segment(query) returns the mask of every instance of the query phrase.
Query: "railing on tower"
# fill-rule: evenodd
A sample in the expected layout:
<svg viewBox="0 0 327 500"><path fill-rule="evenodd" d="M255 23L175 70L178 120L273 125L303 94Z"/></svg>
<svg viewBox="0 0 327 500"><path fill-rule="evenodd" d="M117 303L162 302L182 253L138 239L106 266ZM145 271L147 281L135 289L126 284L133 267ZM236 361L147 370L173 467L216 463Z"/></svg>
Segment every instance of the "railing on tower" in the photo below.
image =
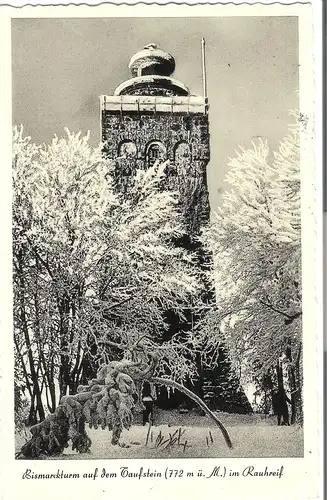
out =
<svg viewBox="0 0 327 500"><path fill-rule="evenodd" d="M174 113L207 114L208 109L208 105L205 98L201 96L179 96L169 97L147 96L141 96L124 95L120 96L100 96L101 110L105 111L128 112L150 112L157 113L164 112Z"/></svg>

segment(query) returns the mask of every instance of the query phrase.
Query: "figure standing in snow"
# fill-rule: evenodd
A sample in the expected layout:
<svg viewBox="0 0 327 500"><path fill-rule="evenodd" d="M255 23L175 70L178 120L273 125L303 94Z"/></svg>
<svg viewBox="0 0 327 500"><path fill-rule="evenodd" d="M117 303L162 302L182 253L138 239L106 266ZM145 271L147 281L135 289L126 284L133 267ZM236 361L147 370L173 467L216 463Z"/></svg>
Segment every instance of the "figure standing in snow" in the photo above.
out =
<svg viewBox="0 0 327 500"><path fill-rule="evenodd" d="M282 425L286 425L288 426L290 425L289 420L289 414L288 407L287 403L291 404L291 402L289 398L288 398L284 389L282 389L272 395L272 402L274 413L278 415L277 416L278 426ZM282 419L283 416L283 421Z"/></svg>

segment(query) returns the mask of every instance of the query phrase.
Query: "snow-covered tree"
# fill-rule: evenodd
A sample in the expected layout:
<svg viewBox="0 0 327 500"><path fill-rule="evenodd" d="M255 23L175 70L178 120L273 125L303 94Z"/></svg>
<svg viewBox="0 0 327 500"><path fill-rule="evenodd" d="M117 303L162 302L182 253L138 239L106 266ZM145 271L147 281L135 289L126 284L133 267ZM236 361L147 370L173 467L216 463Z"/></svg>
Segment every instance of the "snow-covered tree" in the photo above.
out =
<svg viewBox="0 0 327 500"><path fill-rule="evenodd" d="M301 395L301 353L302 339L301 316L302 312L301 295L301 245L300 150L300 124L291 127L288 136L281 142L277 152L271 153L266 141L260 141L247 150L240 149L235 158L230 160L226 180L229 186L222 196L221 204L214 216L210 228L204 235L205 242L213 251L215 263L215 281L217 285L217 309L209 316L205 327L208 337L208 351L222 345L226 348L237 372L241 373L243 380L261 380L270 375L278 380L278 387L288 382L292 397L292 418L294 422L296 410L300 419L302 410ZM288 376L283 382L283 367Z"/></svg>
<svg viewBox="0 0 327 500"><path fill-rule="evenodd" d="M32 401L36 398L39 418L45 417L41 399L42 392L46 393L49 408L52 412L56 406L55 381L59 382L60 396L75 392L79 384L88 380L96 371L98 364L121 356L123 351L133 357L136 349L156 355L158 375L168 368L172 378L182 381L195 373L192 333L183 335L183 342L176 336L164 343L162 336L165 310L173 310L179 317L183 317L185 304L199 306L199 277L190 255L182 248L174 245L174 240L182 237L184 232L177 204L178 196L161 188L166 165L155 165L147 171L138 171L130 188L128 199L120 197L113 188L113 167L103 156L100 148L93 149L88 142L89 137L67 132L66 137L53 139L50 145L37 146L16 127L13 138L13 185L14 189L13 212L13 257L14 261L15 323L14 335L17 364Z"/></svg>

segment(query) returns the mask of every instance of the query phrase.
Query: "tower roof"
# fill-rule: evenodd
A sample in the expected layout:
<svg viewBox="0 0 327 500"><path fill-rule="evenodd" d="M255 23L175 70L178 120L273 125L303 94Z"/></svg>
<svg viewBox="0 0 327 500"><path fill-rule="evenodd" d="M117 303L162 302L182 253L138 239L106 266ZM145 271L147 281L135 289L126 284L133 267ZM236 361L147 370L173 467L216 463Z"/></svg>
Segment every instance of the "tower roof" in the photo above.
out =
<svg viewBox="0 0 327 500"><path fill-rule="evenodd" d="M154 75L169 76L175 71L175 61L172 55L158 48L157 44L151 43L142 48L143 49L132 56L129 65L133 77L148 75Z"/></svg>
<svg viewBox="0 0 327 500"><path fill-rule="evenodd" d="M116 95L129 95L168 96L186 96L190 95L189 89L182 83L174 79L169 76L175 71L175 61L172 55L158 48L157 44L150 43L131 57L129 65L133 78L122 83L117 87L114 93Z"/></svg>

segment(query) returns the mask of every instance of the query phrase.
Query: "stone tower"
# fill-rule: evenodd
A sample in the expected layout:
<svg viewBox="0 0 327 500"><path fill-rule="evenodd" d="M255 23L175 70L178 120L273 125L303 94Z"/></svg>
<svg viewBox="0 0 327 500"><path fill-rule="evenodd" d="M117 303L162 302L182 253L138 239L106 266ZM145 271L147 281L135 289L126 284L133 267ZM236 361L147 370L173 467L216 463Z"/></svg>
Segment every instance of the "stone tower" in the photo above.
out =
<svg viewBox="0 0 327 500"><path fill-rule="evenodd" d="M175 60L171 55L158 48L155 44L148 44L144 49L132 56L129 65L132 78L120 84L116 89L113 96L101 96L101 131L104 150L108 157L116 162L116 176L122 189L127 189L129 180L137 168L149 168L157 159L169 161L169 171L167 175L167 185L180 190L185 215L190 233L197 232L201 224L209 219L209 203L206 173L206 167L210 158L208 111L207 98L191 94L188 88L182 83L171 77L175 69Z"/></svg>
<svg viewBox="0 0 327 500"><path fill-rule="evenodd" d="M176 242L196 254L199 266L211 265L211 258L205 255L203 249L196 238L202 225L209 221L210 212L206 168L210 158L208 104L206 96L192 95L188 87L171 76L175 69L175 60L170 54L160 49L154 44L150 44L132 56L129 65L132 78L120 84L111 96L100 96L101 116L101 134L104 152L108 158L114 161L117 188L128 195L128 186L137 169L146 169L153 165L156 160L169 160L166 178L166 187L180 192L180 204L184 217L187 235L182 242ZM198 365L199 379L196 390L201 396L205 396L206 390L215 396L215 402L211 405L223 409L230 409L234 403L244 412L250 411L244 394L236 394L238 389L229 382L229 365L222 351L216 366L209 370L202 369L200 360ZM170 311L166 311L166 320L169 327L163 338L169 338L175 333L187 330L196 319L192 314L184 324ZM208 301L215 300L204 284L203 297ZM221 392L223 386L228 386L228 398ZM204 94L206 94L204 59L203 57ZM201 46L204 50L204 40Z"/></svg>

